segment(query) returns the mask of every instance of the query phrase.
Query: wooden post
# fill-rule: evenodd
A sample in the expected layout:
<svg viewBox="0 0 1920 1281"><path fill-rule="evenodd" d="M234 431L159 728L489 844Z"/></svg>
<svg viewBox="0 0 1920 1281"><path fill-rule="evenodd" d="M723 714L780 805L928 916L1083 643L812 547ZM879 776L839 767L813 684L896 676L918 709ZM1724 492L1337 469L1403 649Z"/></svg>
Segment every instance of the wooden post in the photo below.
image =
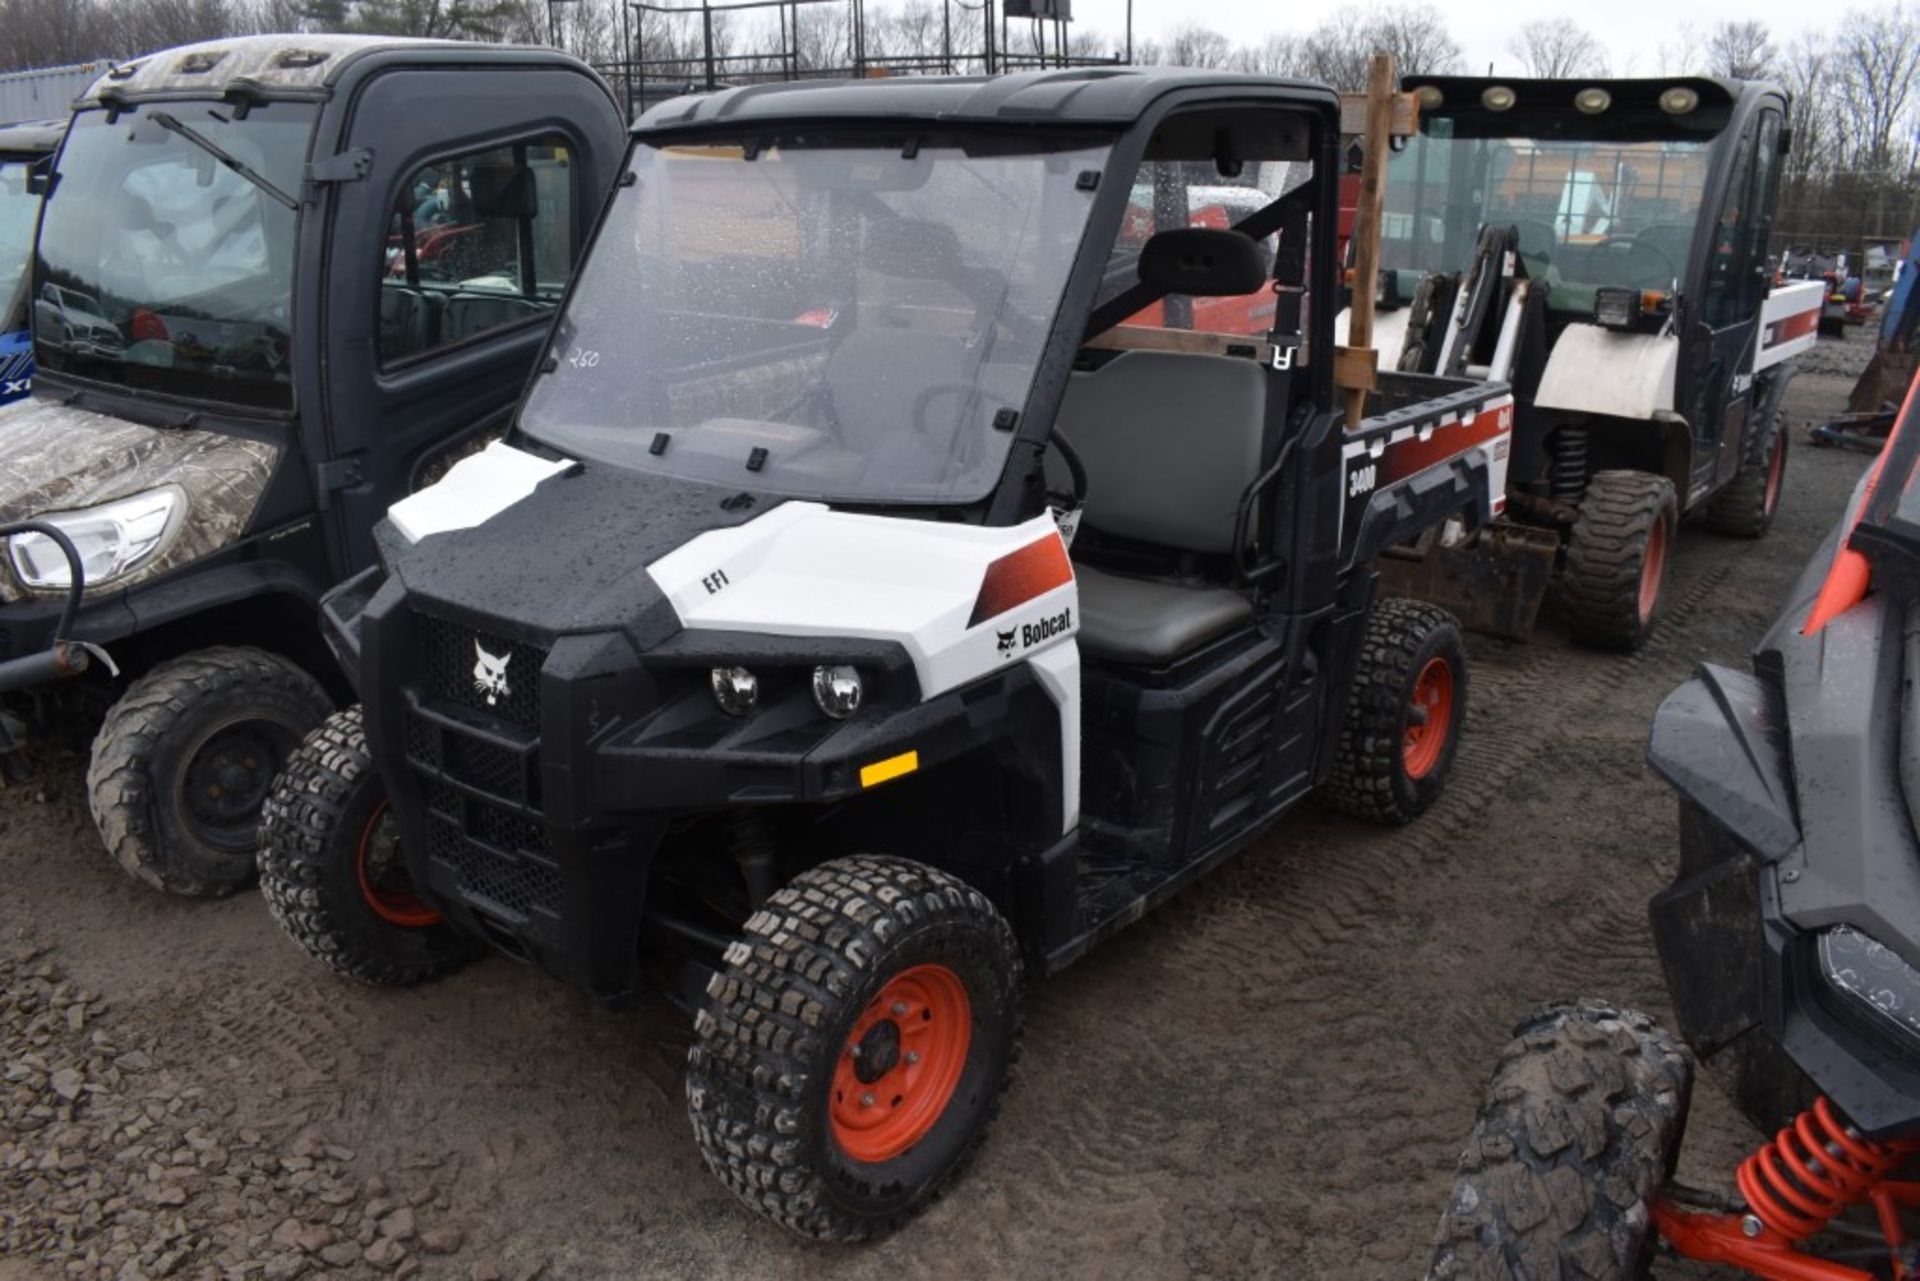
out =
<svg viewBox="0 0 1920 1281"><path fill-rule="evenodd" d="M1380 226L1384 196L1384 185L1397 93L1395 62L1389 54L1375 54L1370 62L1361 190L1354 226L1354 268L1347 347L1335 354L1336 378L1343 391L1348 430L1356 429L1364 416L1367 393L1376 385L1377 356L1371 345L1378 272Z"/></svg>

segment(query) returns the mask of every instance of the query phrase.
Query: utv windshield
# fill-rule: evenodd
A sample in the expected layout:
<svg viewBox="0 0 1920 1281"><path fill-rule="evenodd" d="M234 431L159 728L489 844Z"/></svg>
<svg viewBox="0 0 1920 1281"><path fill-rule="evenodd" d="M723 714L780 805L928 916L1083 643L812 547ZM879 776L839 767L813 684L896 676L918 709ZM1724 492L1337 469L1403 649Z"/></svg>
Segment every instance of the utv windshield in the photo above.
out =
<svg viewBox="0 0 1920 1281"><path fill-rule="evenodd" d="M1534 136L1491 136L1478 122L1438 116L1422 120L1422 132L1389 161L1380 259L1386 269L1422 274L1459 272L1469 267L1481 225L1514 226L1528 277L1548 283L1548 308L1590 316L1600 287L1671 291L1685 276L1712 159L1712 134L1653 138L1632 136L1582 137L1566 124L1541 122Z"/></svg>
<svg viewBox="0 0 1920 1281"><path fill-rule="evenodd" d="M612 204L555 336L556 371L538 380L521 417L522 428L563 452L681 478L832 501L895 503L970 502L996 484L1094 199L1080 175L1103 167L1107 146L1094 140L940 134L881 137L869 132L782 136L749 145L635 146L634 181Z"/></svg>
<svg viewBox="0 0 1920 1281"><path fill-rule="evenodd" d="M253 406L283 408L291 406L290 334L296 213L287 203L299 189L315 108L305 103L255 103L243 112L230 104L200 101L142 105L111 119L106 111L90 111L75 119L62 152L39 243L31 313L41 367L133 387Z"/></svg>

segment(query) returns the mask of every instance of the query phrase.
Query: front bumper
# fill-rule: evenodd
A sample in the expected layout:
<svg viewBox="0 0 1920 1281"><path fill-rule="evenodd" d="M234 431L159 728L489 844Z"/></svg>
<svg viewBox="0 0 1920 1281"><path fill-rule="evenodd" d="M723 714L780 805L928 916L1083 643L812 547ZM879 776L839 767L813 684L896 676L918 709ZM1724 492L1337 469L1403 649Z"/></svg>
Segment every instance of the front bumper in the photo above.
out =
<svg viewBox="0 0 1920 1281"><path fill-rule="evenodd" d="M1027 664L923 702L907 652L895 643L686 631L640 637L621 631L550 635L408 598L399 581L368 574L342 585L322 604L328 639L362 695L369 748L393 797L415 883L457 925L609 1002L623 1000L638 986L651 879L662 848L710 815L752 806L808 806L822 813L864 792L863 768L913 752L917 770L930 770L989 739L1044 745L1057 757L1058 712ZM800 674L824 663L852 663L866 676L867 702L852 718L833 722L819 713ZM756 714L737 721L718 712L708 682L711 668L739 663L761 673L762 695Z"/></svg>
<svg viewBox="0 0 1920 1281"><path fill-rule="evenodd" d="M1681 861L1677 878L1650 903L1651 929L1683 1035L1700 1055L1707 1056L1760 1027L1857 1126L1874 1138L1905 1137L1920 1129L1920 1044L1888 1031L1869 1009L1825 981L1818 968L1818 930L1791 921L1782 902L1782 878L1800 882L1806 854L1797 820L1787 751L1788 727L1785 704L1774 684L1725 669L1708 667L1670 696L1656 717L1649 762L1680 794Z"/></svg>

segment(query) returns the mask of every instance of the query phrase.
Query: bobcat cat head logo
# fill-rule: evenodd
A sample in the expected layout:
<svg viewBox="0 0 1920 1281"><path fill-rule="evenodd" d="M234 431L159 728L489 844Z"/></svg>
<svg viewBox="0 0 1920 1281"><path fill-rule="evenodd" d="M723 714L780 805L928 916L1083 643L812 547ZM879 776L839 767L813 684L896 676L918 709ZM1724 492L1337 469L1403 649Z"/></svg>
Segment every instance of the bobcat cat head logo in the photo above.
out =
<svg viewBox="0 0 1920 1281"><path fill-rule="evenodd" d="M1002 655L1010 654L1014 650L1016 636L1018 628L1005 631L995 630L998 647L998 652Z"/></svg>
<svg viewBox="0 0 1920 1281"><path fill-rule="evenodd" d="M499 698L509 696L511 692L507 679L506 670L511 658L511 652L498 656L491 654L476 640L474 644L477 660L473 670L474 688L476 693L485 694L487 705L494 706Z"/></svg>

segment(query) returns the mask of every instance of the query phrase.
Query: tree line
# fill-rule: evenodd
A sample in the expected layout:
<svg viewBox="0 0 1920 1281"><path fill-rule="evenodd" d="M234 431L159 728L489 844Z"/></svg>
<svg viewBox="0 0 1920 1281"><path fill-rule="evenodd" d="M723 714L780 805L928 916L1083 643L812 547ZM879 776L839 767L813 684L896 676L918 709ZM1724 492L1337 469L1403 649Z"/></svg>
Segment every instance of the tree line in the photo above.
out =
<svg viewBox="0 0 1920 1281"><path fill-rule="evenodd" d="M1920 11L1905 2L1847 10L1815 28L1784 38L1759 21L1724 21L1704 31L1681 26L1647 65L1614 65L1602 35L1565 18L1528 21L1515 30L1501 71L1543 76L1700 74L1775 81L1791 93L1793 144L1783 172L1778 238L1783 242L1819 242L1855 248L1863 235L1911 233L1920 214ZM625 83L638 65L640 83L661 89L703 77L709 44L700 17L626 9L614 0L0 0L0 71L114 57L234 34L293 30L354 32L558 44ZM979 71L993 10L985 0L876 0L856 25L852 0L714 16L711 49L723 77L834 72L890 60L929 70ZM1077 58L1229 69L1322 80L1344 90L1362 89L1371 53L1390 51L1407 74L1467 71L1442 9L1423 0L1341 9L1310 32L1241 41L1199 23L1187 23L1160 37L1129 42L1113 33L1070 27L1063 52ZM1006 25L1000 55L1029 60L1058 51L1039 24L1018 20Z"/></svg>

